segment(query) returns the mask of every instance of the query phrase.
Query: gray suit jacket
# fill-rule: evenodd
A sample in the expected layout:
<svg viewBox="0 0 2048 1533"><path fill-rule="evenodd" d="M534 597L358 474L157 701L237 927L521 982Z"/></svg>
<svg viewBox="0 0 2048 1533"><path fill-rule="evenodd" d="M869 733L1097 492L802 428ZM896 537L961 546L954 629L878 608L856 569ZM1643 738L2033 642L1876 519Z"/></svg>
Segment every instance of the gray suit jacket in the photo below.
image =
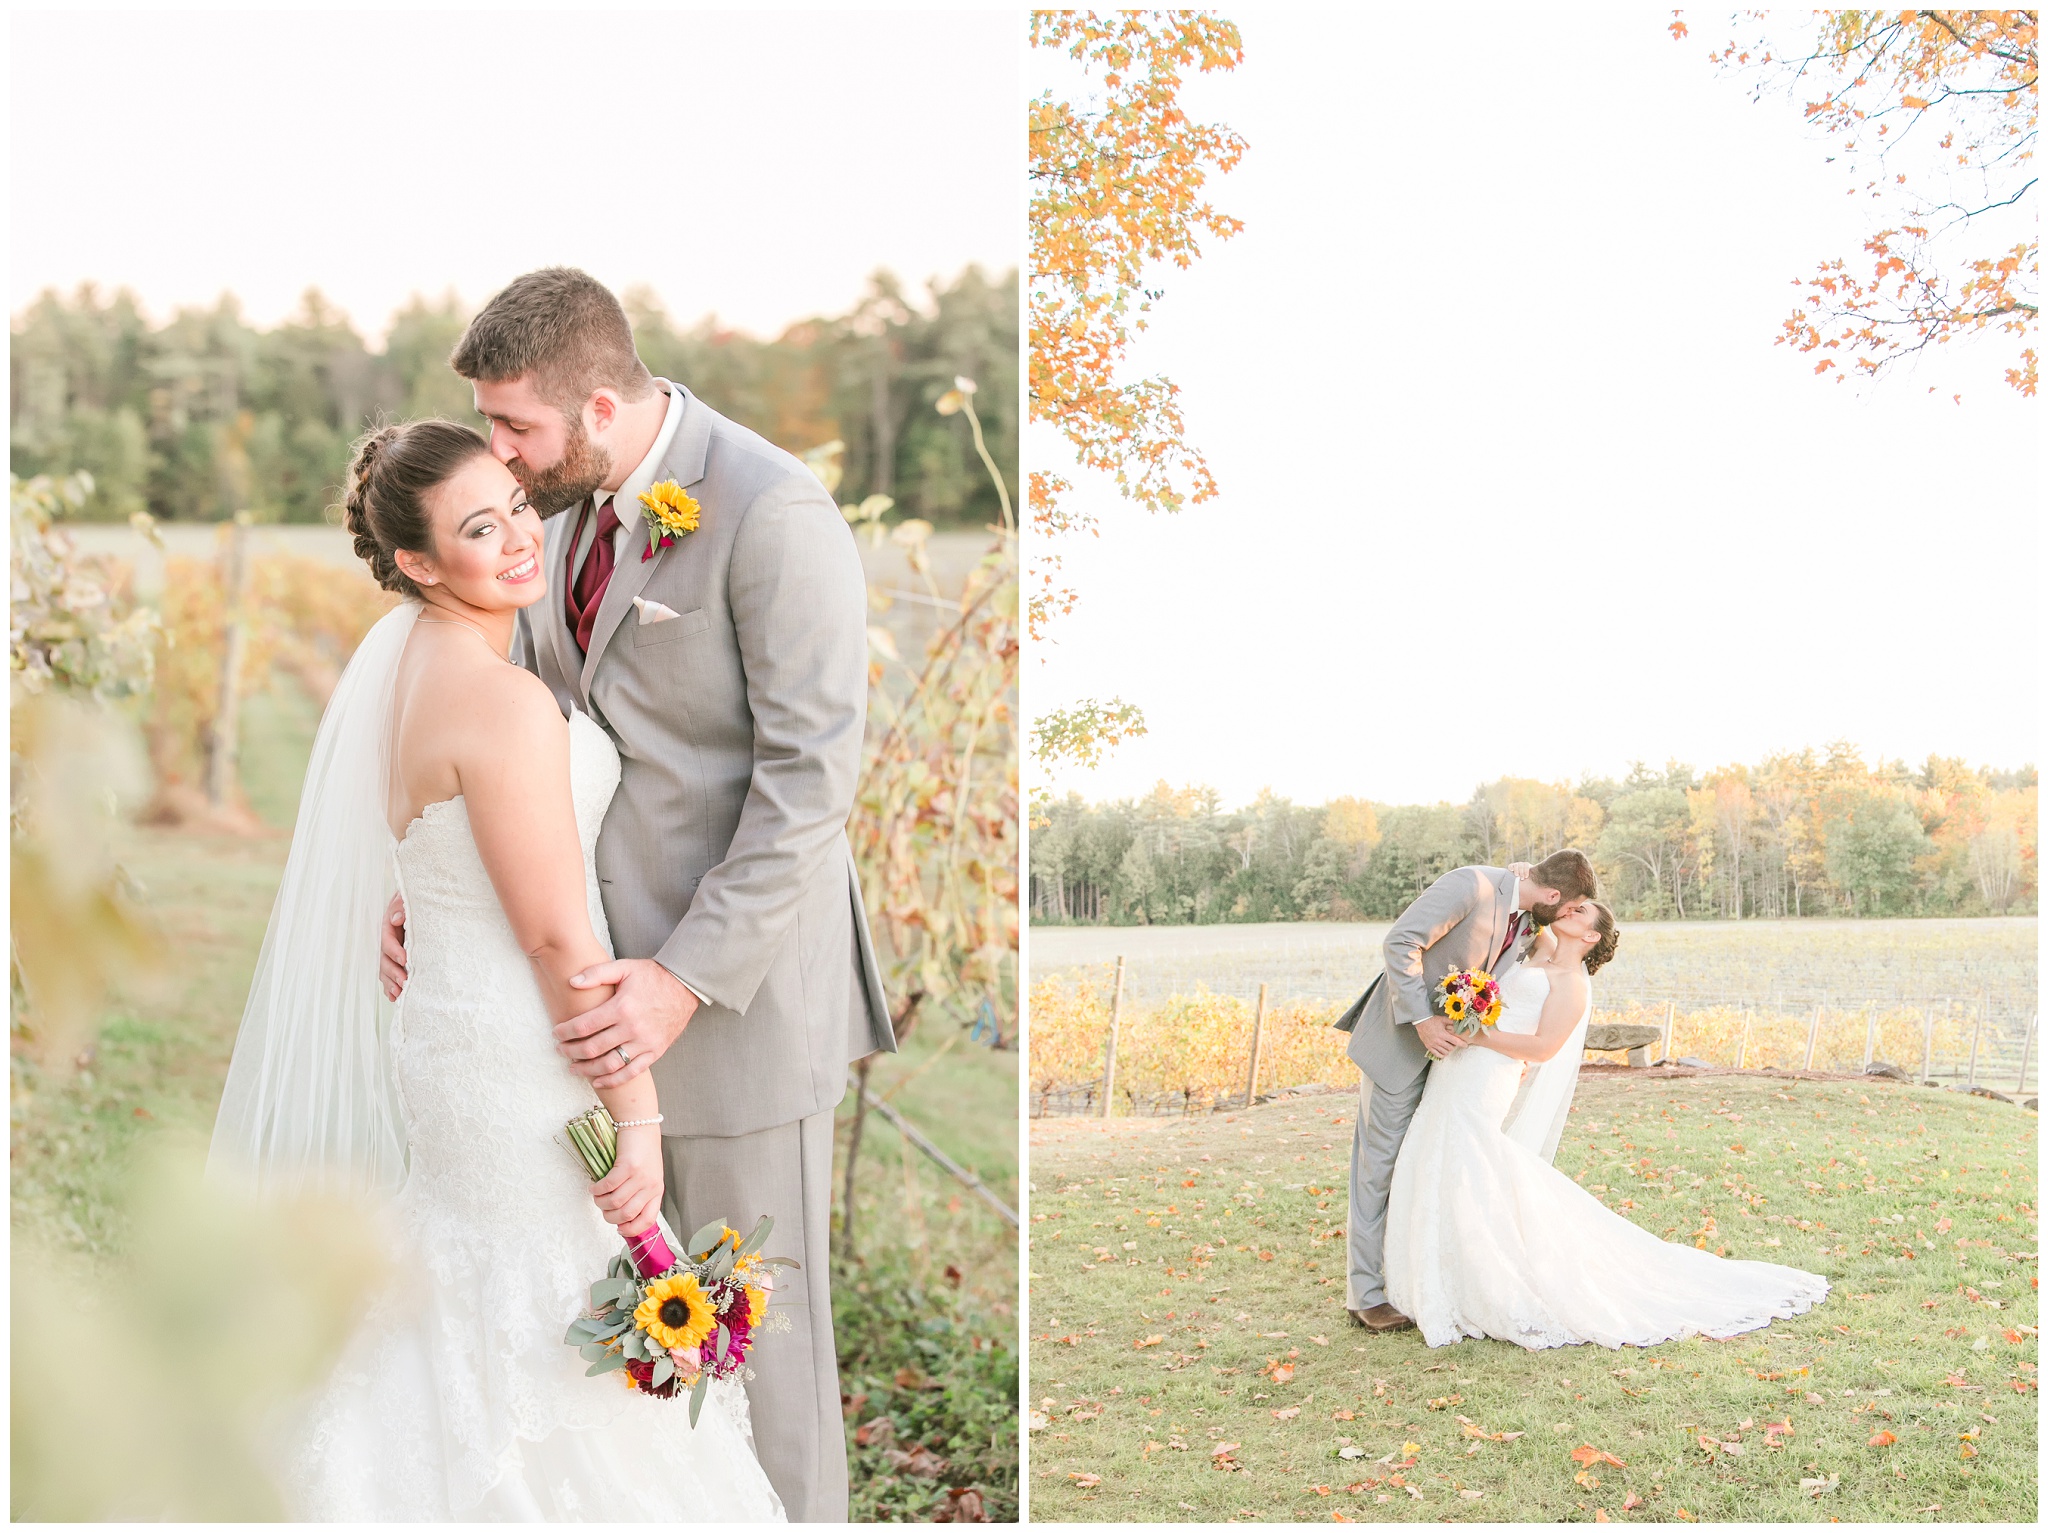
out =
<svg viewBox="0 0 2048 1533"><path fill-rule="evenodd" d="M1494 959L1506 938L1513 913L1514 876L1500 868L1467 866L1441 876L1400 914L1383 943L1384 971L1335 1025L1351 1034L1346 1052L1375 1085L1392 1090L1411 1084L1431 1063L1413 1025L1434 1013L1433 988L1452 969L1487 969L1499 979L1523 960L1533 940L1533 926L1496 969Z"/></svg>
<svg viewBox="0 0 2048 1533"><path fill-rule="evenodd" d="M622 757L622 778L596 849L604 909L617 956L656 959L707 1001L652 1071L671 1133L733 1137L831 1109L844 1095L848 1061L896 1046L846 830L859 770L867 707L866 585L854 537L829 495L802 462L713 411L678 385L681 419L656 478L678 482L700 505L700 527L644 561L645 544L629 538L599 609L587 658L579 654L562 612L576 513L552 517L545 532L548 596L521 613L515 657L539 675L565 710L578 706L609 731ZM680 616L646 623L634 598L662 604Z"/></svg>

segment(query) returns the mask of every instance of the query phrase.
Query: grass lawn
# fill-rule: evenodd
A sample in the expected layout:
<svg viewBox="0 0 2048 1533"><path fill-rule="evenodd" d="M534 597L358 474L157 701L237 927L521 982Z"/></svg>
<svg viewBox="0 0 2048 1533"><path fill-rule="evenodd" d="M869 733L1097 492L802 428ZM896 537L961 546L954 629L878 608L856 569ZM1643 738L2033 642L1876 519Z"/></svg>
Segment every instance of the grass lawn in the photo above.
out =
<svg viewBox="0 0 2048 1533"><path fill-rule="evenodd" d="M1355 1098L1348 1093L1292 1098L1231 1115L1179 1120L1035 1120L1032 1126L1032 1509L1034 1520L1397 1520L2034 1521L2037 1511L2036 1117L2007 1104L1889 1082L1710 1073L1657 1080L1635 1071L1586 1072L1557 1165L1648 1229L1738 1256L1797 1265L1829 1276L1833 1294L1810 1314L1726 1342L1692 1339L1648 1349L1527 1351L1487 1339L1431 1351L1413 1331L1377 1337L1351 1327L1344 1310L1346 1181Z"/></svg>
<svg viewBox="0 0 2048 1533"><path fill-rule="evenodd" d="M19 1251L41 1247L91 1268L109 1265L124 1251L123 1190L154 1141L166 1134L208 1136L285 852L315 715L289 693L257 700L245 714L244 762L252 805L279 832L271 838L206 837L137 827L123 830L120 851L165 936L169 961L162 975L117 986L85 1069L27 1070L12 1122L11 1227ZM1015 1232L920 1155L905 1161L894 1129L871 1114L856 1188L858 1260L835 1253L835 1316L846 1391L857 1518L924 1520L957 1489L975 1488L992 1517L1016 1516L1018 1462ZM901 1053L877 1065L870 1084L1014 1207L1017 1202L1017 1056L957 1039L951 1022L927 1021ZM892 1423L857 1445L855 1432L883 1415Z"/></svg>

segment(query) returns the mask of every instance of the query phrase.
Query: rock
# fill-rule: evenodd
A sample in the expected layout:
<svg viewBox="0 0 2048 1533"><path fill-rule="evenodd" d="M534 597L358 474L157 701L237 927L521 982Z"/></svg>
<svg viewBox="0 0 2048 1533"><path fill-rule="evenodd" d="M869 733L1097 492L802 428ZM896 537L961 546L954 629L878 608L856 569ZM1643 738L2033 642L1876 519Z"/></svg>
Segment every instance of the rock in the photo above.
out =
<svg viewBox="0 0 2048 1533"><path fill-rule="evenodd" d="M2021 1105L2027 1110L2038 1112L2038 1096L2028 1098Z"/></svg>
<svg viewBox="0 0 2048 1533"><path fill-rule="evenodd" d="M1671 1062L1679 1066L1691 1068L1706 1069L1715 1068L1712 1062L1690 1057L1681 1057Z"/></svg>
<svg viewBox="0 0 2048 1533"><path fill-rule="evenodd" d="M1630 1024L1602 1023L1589 1026L1584 1046L1589 1049L1603 1051L1644 1048L1662 1038L1662 1029L1653 1026Z"/></svg>
<svg viewBox="0 0 2048 1533"><path fill-rule="evenodd" d="M2015 1101L2012 1097L1988 1087L1978 1086L1969 1088L1969 1094L2009 1103Z"/></svg>
<svg viewBox="0 0 2048 1533"><path fill-rule="evenodd" d="M1913 1078L1909 1073L1897 1065L1883 1061L1873 1061L1862 1071L1865 1076L1881 1077L1909 1083Z"/></svg>

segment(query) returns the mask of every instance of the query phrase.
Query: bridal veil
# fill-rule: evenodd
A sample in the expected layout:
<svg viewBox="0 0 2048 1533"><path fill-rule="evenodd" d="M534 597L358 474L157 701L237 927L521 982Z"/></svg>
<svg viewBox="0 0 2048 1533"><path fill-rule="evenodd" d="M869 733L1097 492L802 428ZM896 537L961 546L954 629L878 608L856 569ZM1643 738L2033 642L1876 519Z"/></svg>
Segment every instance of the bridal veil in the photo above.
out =
<svg viewBox="0 0 2048 1533"><path fill-rule="evenodd" d="M306 776L285 872L274 903L231 1061L208 1160L208 1175L252 1178L263 1193L287 1195L307 1189L388 1193L406 1172L405 1134L389 1058L394 1006L384 998L379 973L381 926L395 882L387 807L392 760L392 710L397 667L421 607L408 601L379 620L356 648L322 717Z"/></svg>

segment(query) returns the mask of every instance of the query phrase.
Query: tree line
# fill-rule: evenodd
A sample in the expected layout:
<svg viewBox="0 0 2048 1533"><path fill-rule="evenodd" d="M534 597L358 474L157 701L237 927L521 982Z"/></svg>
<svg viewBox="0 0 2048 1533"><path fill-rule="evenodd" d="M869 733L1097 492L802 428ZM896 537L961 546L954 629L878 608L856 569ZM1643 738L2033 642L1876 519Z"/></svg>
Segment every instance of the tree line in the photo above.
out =
<svg viewBox="0 0 2048 1533"><path fill-rule="evenodd" d="M140 511L165 520L214 521L248 510L258 521L321 522L337 498L351 441L373 421L433 415L474 420L469 388L445 363L469 316L453 294L434 301L416 295L393 319L382 350L373 350L344 315L313 289L288 319L266 330L247 323L232 295L151 324L132 293L83 285L68 297L47 290L11 322L11 469L22 478L90 472L94 486L81 515L121 521ZM622 294L649 369L685 384L714 408L798 454L840 441L841 495L855 501L886 494L900 513L941 525L982 526L1001 519L996 491L962 434L932 408L960 374L974 378L988 444L999 464L1017 462L1017 273L992 278L971 266L950 282L933 282L922 302L884 271L850 313L800 322L769 341L704 322L681 328L645 287Z"/></svg>
<svg viewBox="0 0 2048 1533"><path fill-rule="evenodd" d="M1658 771L1638 762L1624 779L1589 777L1574 785L1508 777L1482 786L1463 804L1391 805L1348 796L1306 807L1264 790L1248 807L1226 811L1213 788L1159 785L1145 798L1092 806L1075 793L1033 805L1028 897L1034 922L1140 924L1390 919L1441 874L1460 865L1533 861L1566 844L1587 850L1618 913L1636 919L2017 914L2037 909L2037 774L2031 766L2002 772L1932 755L1918 770L1896 761L1867 764L1855 748L1841 743L1701 773L1675 762Z"/></svg>

